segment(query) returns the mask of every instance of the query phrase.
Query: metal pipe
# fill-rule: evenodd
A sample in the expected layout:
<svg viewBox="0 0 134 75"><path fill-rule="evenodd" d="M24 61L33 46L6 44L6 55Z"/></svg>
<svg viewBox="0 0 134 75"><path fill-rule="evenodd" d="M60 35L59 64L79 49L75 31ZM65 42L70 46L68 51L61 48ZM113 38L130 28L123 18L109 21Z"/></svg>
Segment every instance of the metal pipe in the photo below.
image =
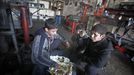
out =
<svg viewBox="0 0 134 75"><path fill-rule="evenodd" d="M88 5L84 5L84 12L83 16L86 16L87 10L88 9Z"/></svg>
<svg viewBox="0 0 134 75"><path fill-rule="evenodd" d="M29 33L28 22L28 17L27 8L23 6L21 6L20 10L21 8L21 22L22 28L24 35L24 41L25 45L29 45L30 41Z"/></svg>

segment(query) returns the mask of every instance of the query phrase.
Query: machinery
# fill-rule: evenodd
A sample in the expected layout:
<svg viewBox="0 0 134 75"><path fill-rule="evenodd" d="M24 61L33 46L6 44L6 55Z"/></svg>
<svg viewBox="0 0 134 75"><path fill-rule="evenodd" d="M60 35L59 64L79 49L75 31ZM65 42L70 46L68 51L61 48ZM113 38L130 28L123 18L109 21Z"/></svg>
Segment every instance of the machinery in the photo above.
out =
<svg viewBox="0 0 134 75"><path fill-rule="evenodd" d="M13 73L16 70L20 70L20 66L24 65L25 64L30 63L30 61L31 61L29 57L31 49L30 44L30 43L32 39L29 39L34 36L30 36L29 29L30 28L32 27L32 19L30 15L29 10L26 4L27 3L21 2L15 2L1 1L0 3L2 3L0 7L0 36L3 40L0 45L0 47L3 47L0 50L1 57L0 58L1 59L0 62L1 62L0 66L3 66L0 69L1 70L0 74L3 75L8 72L8 71ZM23 38L20 41L19 37ZM20 42L21 41L23 42Z"/></svg>
<svg viewBox="0 0 134 75"><path fill-rule="evenodd" d="M121 2L117 8L108 8L104 9L106 10L108 15L106 16L114 20L116 20L117 25L116 23L116 25L117 27L113 33L112 32L110 39L112 36L112 40L115 48L116 49L121 53L127 58L131 61L134 62L134 37L133 33L130 32L133 32L134 28L134 14L133 16L134 8L134 2ZM123 34L118 34L118 32L119 32L121 28L125 30L121 33Z"/></svg>
<svg viewBox="0 0 134 75"><path fill-rule="evenodd" d="M117 6L115 7L117 8L105 8L103 15L99 17L95 17L97 18L101 18L98 20L100 20L102 24L107 25L113 25L113 27L112 32L108 33L107 36L108 36L110 40L112 40L114 47L117 51L118 51L125 57L130 61L134 62L134 36L133 32L134 28L134 14L133 16L134 8L134 2L122 2Z"/></svg>
<svg viewBox="0 0 134 75"><path fill-rule="evenodd" d="M108 33L107 35L110 39L111 41L112 39L113 44L115 49L117 50L122 54L128 59L133 62L134 62L134 39L129 35L128 34L129 29L125 29L125 32L124 30L123 35L117 34L117 33L120 28L118 27L115 32L116 33ZM125 38L124 36L128 36L130 38ZM129 24L129 23L128 22L128 24ZM133 22L133 24L134 24L134 23Z"/></svg>

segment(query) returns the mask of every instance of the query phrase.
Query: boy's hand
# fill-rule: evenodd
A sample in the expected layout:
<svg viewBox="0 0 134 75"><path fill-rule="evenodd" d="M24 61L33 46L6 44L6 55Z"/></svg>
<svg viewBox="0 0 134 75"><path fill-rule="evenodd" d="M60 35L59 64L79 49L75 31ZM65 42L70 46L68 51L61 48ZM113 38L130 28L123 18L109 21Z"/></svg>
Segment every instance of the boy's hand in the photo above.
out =
<svg viewBox="0 0 134 75"><path fill-rule="evenodd" d="M67 41L66 40L65 45L68 49L70 47L70 43Z"/></svg>

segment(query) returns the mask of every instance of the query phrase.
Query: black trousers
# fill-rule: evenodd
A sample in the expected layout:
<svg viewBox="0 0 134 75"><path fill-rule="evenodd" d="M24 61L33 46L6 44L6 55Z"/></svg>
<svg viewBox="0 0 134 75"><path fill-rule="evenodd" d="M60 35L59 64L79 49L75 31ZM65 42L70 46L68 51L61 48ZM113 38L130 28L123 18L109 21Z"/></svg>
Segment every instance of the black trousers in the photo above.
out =
<svg viewBox="0 0 134 75"><path fill-rule="evenodd" d="M97 75L97 70L98 68L94 66L90 65L86 65L85 68L85 75Z"/></svg>
<svg viewBox="0 0 134 75"><path fill-rule="evenodd" d="M33 75L51 75L48 71L49 68L46 66L41 65L37 64L35 64L34 67L32 74Z"/></svg>

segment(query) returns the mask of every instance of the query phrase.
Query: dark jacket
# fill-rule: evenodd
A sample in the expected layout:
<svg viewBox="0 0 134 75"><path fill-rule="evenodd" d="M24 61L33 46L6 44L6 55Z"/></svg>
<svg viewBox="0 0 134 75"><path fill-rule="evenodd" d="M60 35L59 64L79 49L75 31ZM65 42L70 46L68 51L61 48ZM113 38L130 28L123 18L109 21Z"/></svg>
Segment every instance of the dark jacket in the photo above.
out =
<svg viewBox="0 0 134 75"><path fill-rule="evenodd" d="M74 34L71 38L72 43L73 41L73 46L77 47L82 44L83 44L83 39L88 38L88 35L84 35L83 37L80 37L80 34Z"/></svg>
<svg viewBox="0 0 134 75"><path fill-rule="evenodd" d="M82 61L86 62L90 65L98 67L103 67L107 62L110 56L111 52L113 49L112 43L110 42L111 41L106 38L98 42L91 42L93 41L89 38L82 40L84 41L83 46L79 46L79 49L85 48L85 51L81 56Z"/></svg>
<svg viewBox="0 0 134 75"><path fill-rule="evenodd" d="M55 35L54 38L49 39L51 38L49 38L47 33L45 32L43 28L39 29L36 33L35 39L34 39L32 47L32 61L34 64L38 64L50 67L53 67L57 65L57 63L51 60L50 57L50 56L61 55L62 55L62 51L59 51L58 49L59 45L63 40L59 35Z"/></svg>

